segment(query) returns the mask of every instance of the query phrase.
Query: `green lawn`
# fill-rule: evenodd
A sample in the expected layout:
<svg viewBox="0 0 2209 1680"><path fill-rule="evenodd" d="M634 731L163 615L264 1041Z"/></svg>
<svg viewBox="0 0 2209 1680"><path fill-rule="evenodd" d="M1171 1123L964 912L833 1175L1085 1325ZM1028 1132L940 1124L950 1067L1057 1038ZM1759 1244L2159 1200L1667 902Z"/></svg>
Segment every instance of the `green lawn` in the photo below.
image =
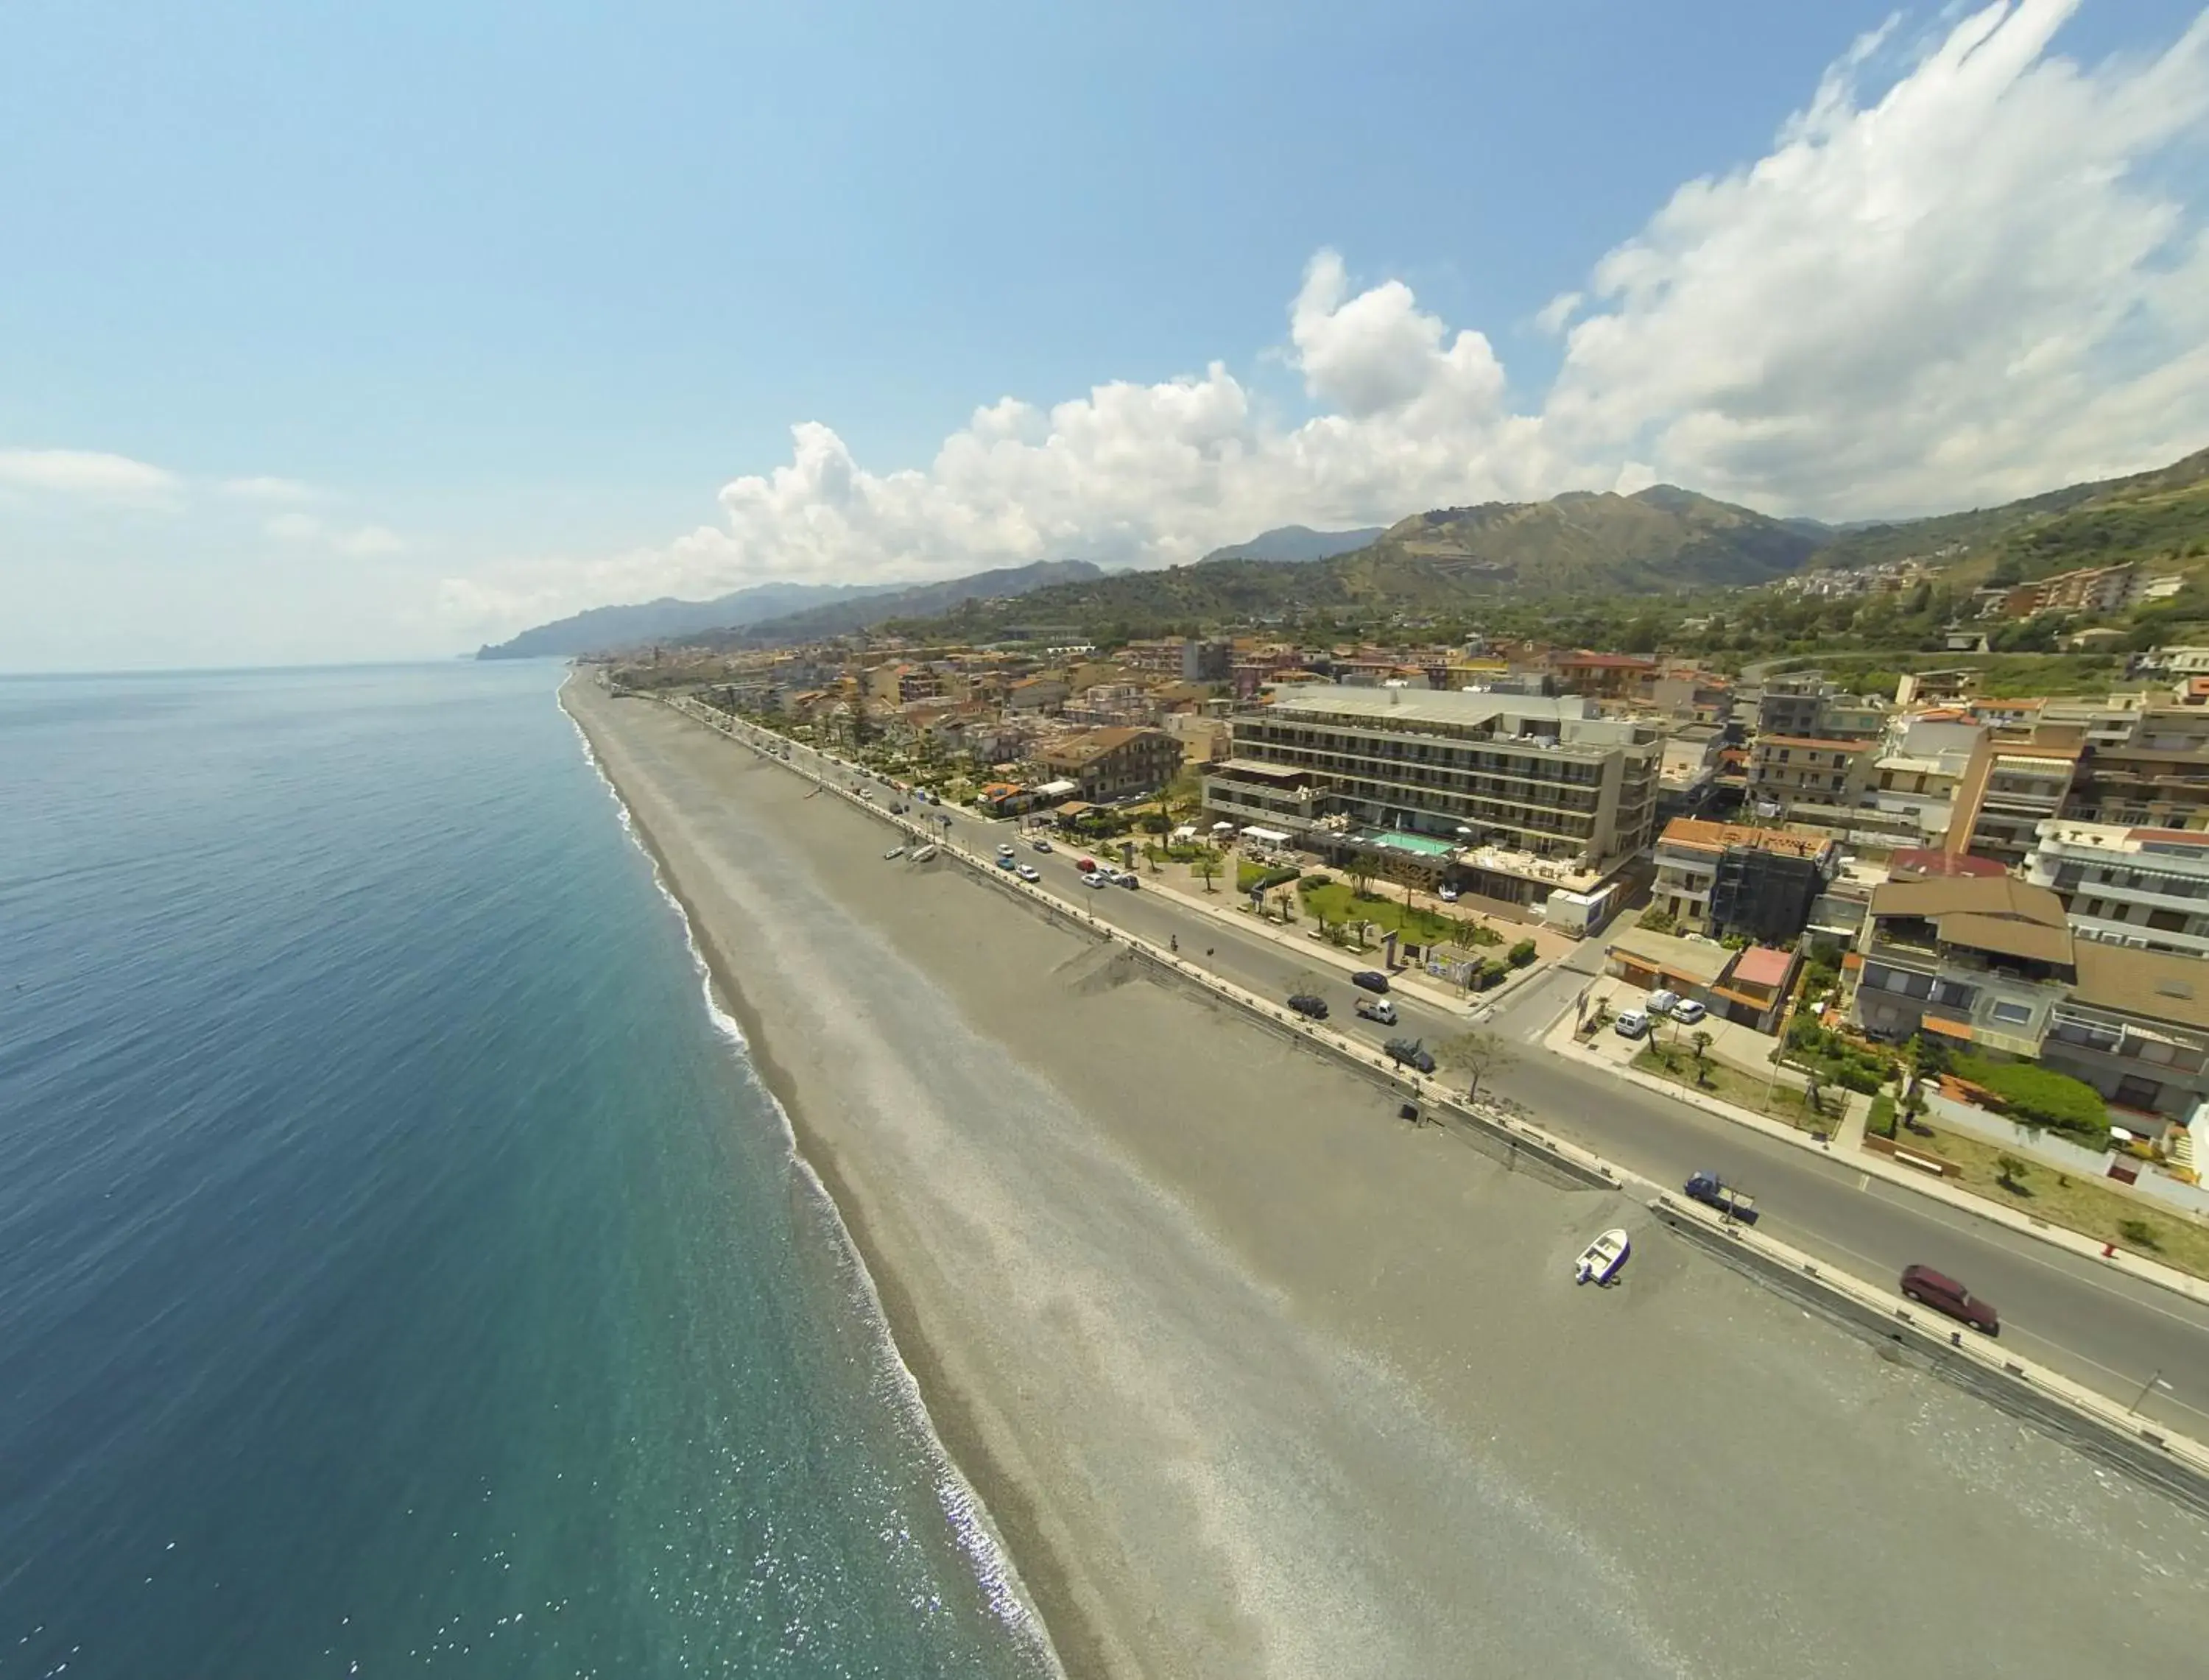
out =
<svg viewBox="0 0 2209 1680"><path fill-rule="evenodd" d="M2088 1177L2019 1156L2028 1164L2013 1189L2003 1185L1995 1162L2003 1151L1999 1146L1968 1135L1936 1129L1931 1139L1903 1132L1899 1139L1941 1155L1962 1169L1960 1176L1948 1181L2027 1215L2167 1263L2198 1276L2209 1277L2209 1227L2167 1208L2166 1205L2104 1178ZM2140 1243L2121 1234L2120 1224L2136 1219L2146 1227L2152 1243Z"/></svg>
<svg viewBox="0 0 2209 1680"><path fill-rule="evenodd" d="M1357 919L1373 922L1384 932L1399 931L1406 940L1424 945L1459 940L1456 931L1450 921L1425 910L1415 908L1407 911L1399 899L1379 895L1356 897L1350 884L1337 880L1299 895L1310 914L1322 917L1330 924Z"/></svg>
<svg viewBox="0 0 2209 1680"><path fill-rule="evenodd" d="M1273 880L1268 892L1287 888L1296 878L1296 871L1238 860L1237 874L1237 889L1239 894L1247 896L1261 882L1267 881L1271 877L1286 877Z"/></svg>
<svg viewBox="0 0 2209 1680"><path fill-rule="evenodd" d="M1829 1087L1821 1097L1824 1112L1815 1116L1805 1108L1806 1092L1785 1081L1753 1075L1710 1058L1698 1069L1685 1034L1669 1064L1658 1043L1646 1043L1630 1063L1635 1069L1790 1123L1797 1129L1833 1131L1839 1124L1845 1093ZM1656 1025L1652 1033L1669 1033L1669 1028Z"/></svg>

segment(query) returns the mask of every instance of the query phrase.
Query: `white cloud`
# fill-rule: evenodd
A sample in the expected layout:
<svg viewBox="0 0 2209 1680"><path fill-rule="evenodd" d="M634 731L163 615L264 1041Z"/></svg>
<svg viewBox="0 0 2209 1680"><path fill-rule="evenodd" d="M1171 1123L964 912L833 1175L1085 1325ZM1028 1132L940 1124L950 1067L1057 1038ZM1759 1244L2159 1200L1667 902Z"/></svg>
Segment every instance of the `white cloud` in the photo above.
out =
<svg viewBox="0 0 2209 1680"><path fill-rule="evenodd" d="M1547 334L1555 335L1562 333L1584 301L1584 294L1578 291L1569 291L1555 295L1535 316L1534 321L1538 329Z"/></svg>
<svg viewBox="0 0 2209 1680"><path fill-rule="evenodd" d="M1574 328L1544 424L1576 459L1643 452L1664 476L1754 502L1841 514L1969 504L2164 459L2209 436L2209 266L2199 233L2200 210L2154 185L2153 166L2200 145L2209 114L2209 15L2162 54L2082 69L2049 51L2078 0L2020 0L1966 16L1879 99L1860 102L1855 81L1880 42L1859 43L1755 166L1683 186L1640 234L1608 254L1592 278L1597 311Z"/></svg>
<svg viewBox="0 0 2209 1680"><path fill-rule="evenodd" d="M271 476L257 476L226 479L219 486L225 495L241 500L269 504L296 504L315 501L318 493L314 487L297 480Z"/></svg>
<svg viewBox="0 0 2209 1680"><path fill-rule="evenodd" d="M1669 480L1776 510L1851 515L1965 506L2161 462L2209 440L2209 250L2194 165L2209 133L2209 13L2164 50L2082 68L2051 49L2078 0L2005 0L1957 19L1867 98L1859 85L1893 49L1892 24L1856 40L1755 164L1686 184L1636 232L1535 316L1538 328L1568 334L1558 376L1537 400L1514 403L1503 366L1481 333L1451 330L1396 279L1356 289L1336 252L1318 253L1290 306L1286 356L1317 412L1300 424L1277 423L1223 364L1160 384L1106 383L1046 410L1008 396L977 411L923 468L873 473L822 423L794 425L790 461L720 491L724 521L667 545L599 560L519 563L446 585L447 611L486 630L611 599L714 593L768 578L903 578L1067 556L1165 564L1281 522L1343 525L1388 521L1427 507Z"/></svg>
<svg viewBox="0 0 2209 1680"><path fill-rule="evenodd" d="M336 552L357 558L403 552L406 545L397 534L382 526L335 527L311 515L293 513L274 515L262 522L264 534L282 541L319 544Z"/></svg>
<svg viewBox="0 0 2209 1680"><path fill-rule="evenodd" d="M117 455L77 449L0 449L0 484L14 488L88 497L130 499L160 496L178 489L182 480L166 470Z"/></svg>

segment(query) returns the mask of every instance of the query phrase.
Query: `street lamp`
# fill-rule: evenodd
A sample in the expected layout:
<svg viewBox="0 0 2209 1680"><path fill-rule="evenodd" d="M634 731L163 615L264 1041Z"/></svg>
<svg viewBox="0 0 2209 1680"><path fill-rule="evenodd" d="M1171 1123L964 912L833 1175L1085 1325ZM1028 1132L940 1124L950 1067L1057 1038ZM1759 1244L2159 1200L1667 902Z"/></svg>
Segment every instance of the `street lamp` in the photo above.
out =
<svg viewBox="0 0 2209 1680"><path fill-rule="evenodd" d="M2152 1390L2160 1388L2166 1392L2172 1392L2172 1385L2162 1379L2159 1369L2149 1377L2128 1409L2128 1415L2136 1415L2140 1405L2144 1403Z"/></svg>

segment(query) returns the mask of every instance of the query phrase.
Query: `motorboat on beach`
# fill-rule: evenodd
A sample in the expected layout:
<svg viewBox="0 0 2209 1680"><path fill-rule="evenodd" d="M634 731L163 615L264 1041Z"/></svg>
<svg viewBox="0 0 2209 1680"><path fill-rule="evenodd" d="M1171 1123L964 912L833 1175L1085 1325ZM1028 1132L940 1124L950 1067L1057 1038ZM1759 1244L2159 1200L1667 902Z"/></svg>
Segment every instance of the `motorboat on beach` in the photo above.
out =
<svg viewBox="0 0 2209 1680"><path fill-rule="evenodd" d="M1627 1231L1616 1227L1602 1232L1581 1253L1575 1264L1576 1283L1594 1282L1600 1286L1610 1283L1627 1261L1631 1248Z"/></svg>

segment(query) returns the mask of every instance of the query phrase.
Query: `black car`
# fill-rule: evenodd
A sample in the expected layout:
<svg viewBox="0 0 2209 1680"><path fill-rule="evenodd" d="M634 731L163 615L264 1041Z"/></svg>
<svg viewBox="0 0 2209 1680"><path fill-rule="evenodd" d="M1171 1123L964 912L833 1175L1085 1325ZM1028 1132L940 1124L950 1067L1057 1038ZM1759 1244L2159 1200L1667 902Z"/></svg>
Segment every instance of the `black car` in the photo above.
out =
<svg viewBox="0 0 2209 1680"><path fill-rule="evenodd" d="M1421 1041L1398 1038L1387 1040L1383 1047L1385 1053L1399 1066L1407 1063L1424 1075L1432 1075L1436 1069L1436 1062L1431 1053L1425 1051Z"/></svg>
<svg viewBox="0 0 2209 1680"><path fill-rule="evenodd" d="M1387 993L1390 989L1390 983L1387 975L1380 971L1364 971L1351 974L1351 984L1374 993Z"/></svg>
<svg viewBox="0 0 2209 1680"><path fill-rule="evenodd" d="M1287 1000L1288 1006L1293 1010L1313 1020L1324 1020L1329 1015L1329 1007L1323 998L1308 992L1291 995Z"/></svg>

